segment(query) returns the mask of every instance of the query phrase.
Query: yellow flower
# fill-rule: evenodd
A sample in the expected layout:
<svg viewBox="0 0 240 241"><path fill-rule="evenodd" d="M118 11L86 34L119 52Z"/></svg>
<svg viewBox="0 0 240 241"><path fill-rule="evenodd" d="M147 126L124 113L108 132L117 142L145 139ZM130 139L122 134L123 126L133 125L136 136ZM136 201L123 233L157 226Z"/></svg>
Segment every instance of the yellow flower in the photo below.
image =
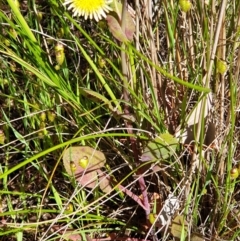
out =
<svg viewBox="0 0 240 241"><path fill-rule="evenodd" d="M103 18L102 17L106 18L106 13L107 13L112 10L110 6L108 5L113 1L111 0L65 0L64 5L69 5L68 8L68 9L72 9L73 13L74 13L73 16L84 16L85 19L90 18L90 19L94 18L97 22L98 21Z"/></svg>

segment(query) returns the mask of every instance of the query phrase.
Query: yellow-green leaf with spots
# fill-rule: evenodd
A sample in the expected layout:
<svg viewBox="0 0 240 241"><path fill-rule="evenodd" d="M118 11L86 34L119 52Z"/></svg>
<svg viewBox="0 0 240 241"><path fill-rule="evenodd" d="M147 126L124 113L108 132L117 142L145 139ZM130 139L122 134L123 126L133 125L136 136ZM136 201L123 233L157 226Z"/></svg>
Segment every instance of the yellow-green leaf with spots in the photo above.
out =
<svg viewBox="0 0 240 241"><path fill-rule="evenodd" d="M66 172L71 176L75 177L78 182L83 186L90 188L95 188L98 182L98 173L99 169L103 167L106 161L105 155L100 151L98 151L90 147L86 146L72 146L74 147L70 147L64 151L63 158L63 162ZM87 160L87 162L83 162L83 160Z"/></svg>

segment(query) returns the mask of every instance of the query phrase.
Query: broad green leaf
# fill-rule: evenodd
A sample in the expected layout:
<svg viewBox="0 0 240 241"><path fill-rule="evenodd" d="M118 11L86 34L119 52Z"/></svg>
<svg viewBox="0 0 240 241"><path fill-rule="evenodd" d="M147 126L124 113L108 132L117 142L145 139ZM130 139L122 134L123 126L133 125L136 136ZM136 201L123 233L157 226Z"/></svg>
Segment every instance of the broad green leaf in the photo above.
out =
<svg viewBox="0 0 240 241"><path fill-rule="evenodd" d="M125 20L127 24L126 23L125 30L125 34L123 33L127 38L130 41L134 40L133 39L134 34L135 30L135 24L128 10L126 13L126 20ZM122 16L122 3L116 0L114 0L111 5L111 7L116 15L117 15L116 17L113 15L118 22L120 27L120 24ZM115 38L116 38L114 34L113 34ZM120 41L122 40L117 39Z"/></svg>
<svg viewBox="0 0 240 241"><path fill-rule="evenodd" d="M121 42L128 42L128 40L126 34L123 32L121 27L118 21L114 16L109 14L106 19L107 21L107 23L109 27L110 32L112 33L115 38Z"/></svg>
<svg viewBox="0 0 240 241"><path fill-rule="evenodd" d="M111 4L110 5L114 12L117 14L119 20L120 18L121 20L122 10L122 3L117 0L113 0Z"/></svg>
<svg viewBox="0 0 240 241"><path fill-rule="evenodd" d="M154 140L149 142L145 148L141 157L142 161L156 161L161 159L163 160L168 158L174 154L176 150L178 144L178 140L172 135L168 133L164 133L154 139Z"/></svg>

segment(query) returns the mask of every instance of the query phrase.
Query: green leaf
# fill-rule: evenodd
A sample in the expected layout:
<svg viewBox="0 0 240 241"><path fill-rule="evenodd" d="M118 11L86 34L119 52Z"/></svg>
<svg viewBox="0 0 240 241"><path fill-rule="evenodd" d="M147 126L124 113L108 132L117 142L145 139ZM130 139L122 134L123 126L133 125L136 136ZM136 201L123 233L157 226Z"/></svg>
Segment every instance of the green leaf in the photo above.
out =
<svg viewBox="0 0 240 241"><path fill-rule="evenodd" d="M121 19L122 11L122 3L117 0L113 0L111 4L110 5L110 6L112 9L117 15L118 19Z"/></svg>
<svg viewBox="0 0 240 241"><path fill-rule="evenodd" d="M135 24L131 15L128 10L127 12L126 10L126 23L127 23L125 27L125 33L122 32L123 35L130 41L134 40L133 39L134 34L135 30ZM121 29L120 23L122 20L122 3L116 0L115 0L111 3L111 7L113 10L114 11L110 14L108 15L112 15L115 18L118 23ZM110 29L110 30L115 38L116 38L120 41L122 40L118 39Z"/></svg>
<svg viewBox="0 0 240 241"><path fill-rule="evenodd" d="M115 16L109 14L106 19L107 21L107 23L109 27L110 32L112 33L115 38L121 42L128 42L128 40L126 34L123 32L121 27L118 21L115 17Z"/></svg>
<svg viewBox="0 0 240 241"><path fill-rule="evenodd" d="M164 133L157 137L152 141L150 141L144 150L141 159L143 161L156 161L160 159L166 159L172 156L175 152L178 144L178 140L172 135L168 133Z"/></svg>

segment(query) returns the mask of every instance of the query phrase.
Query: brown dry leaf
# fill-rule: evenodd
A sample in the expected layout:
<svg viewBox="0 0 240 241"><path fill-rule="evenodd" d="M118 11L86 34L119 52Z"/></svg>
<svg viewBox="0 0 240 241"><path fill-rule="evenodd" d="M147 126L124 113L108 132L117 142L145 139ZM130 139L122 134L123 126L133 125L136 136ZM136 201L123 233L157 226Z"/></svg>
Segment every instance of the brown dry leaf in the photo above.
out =
<svg viewBox="0 0 240 241"><path fill-rule="evenodd" d="M83 186L90 188L94 188L97 184L98 179L97 170L98 170L102 167L103 167L106 161L105 155L100 151L98 151L90 147L86 146L73 146L75 147L70 147L66 149L63 155L63 163L67 173L71 176L74 176L79 183ZM84 168L79 165L79 161L84 158L88 159L88 163L86 167L87 168ZM75 170L71 170L71 165L75 165Z"/></svg>
<svg viewBox="0 0 240 241"><path fill-rule="evenodd" d="M73 233L77 231L68 231L66 232L62 235L61 240L74 241L81 241L83 240L82 235L75 233ZM87 235L85 235L87 241L92 241L92 238Z"/></svg>
<svg viewBox="0 0 240 241"><path fill-rule="evenodd" d="M72 232L74 231L68 231L63 234L65 235L62 235L61 240L64 239L62 240L73 241L82 241L82 238L80 234L76 234Z"/></svg>
<svg viewBox="0 0 240 241"><path fill-rule="evenodd" d="M196 234L198 233L194 234L196 233L192 234L190 240L193 241L205 241L205 240L202 236L201 234Z"/></svg>
<svg viewBox="0 0 240 241"><path fill-rule="evenodd" d="M183 234L185 239L187 236L187 222L185 220L183 216L179 215L177 216L176 216L172 222L171 227L171 234L176 238L181 239L181 237Z"/></svg>
<svg viewBox="0 0 240 241"><path fill-rule="evenodd" d="M83 172L78 175L76 175L76 179L81 185L85 187L92 188L96 187L98 179L97 172L98 171L92 171L88 172L83 173L85 172Z"/></svg>
<svg viewBox="0 0 240 241"><path fill-rule="evenodd" d="M99 186L101 190L105 193L110 193L112 190L111 184L111 180L110 176L104 173L100 170L96 171L98 172L99 180Z"/></svg>
<svg viewBox="0 0 240 241"><path fill-rule="evenodd" d="M200 100L186 118L186 127L183 129L181 129L181 126L178 127L175 134L175 137L179 138L180 142L181 143L185 144L189 144L193 141L195 140L195 135L200 118L201 110L201 108L204 108L203 112L203 116L206 122L212 107L212 95L213 94L209 93L208 94ZM210 122L207 126L205 131L204 144L207 145L211 144L215 138L215 128L216 130L215 123ZM206 106L203 105L204 101L204 98L206 99Z"/></svg>

